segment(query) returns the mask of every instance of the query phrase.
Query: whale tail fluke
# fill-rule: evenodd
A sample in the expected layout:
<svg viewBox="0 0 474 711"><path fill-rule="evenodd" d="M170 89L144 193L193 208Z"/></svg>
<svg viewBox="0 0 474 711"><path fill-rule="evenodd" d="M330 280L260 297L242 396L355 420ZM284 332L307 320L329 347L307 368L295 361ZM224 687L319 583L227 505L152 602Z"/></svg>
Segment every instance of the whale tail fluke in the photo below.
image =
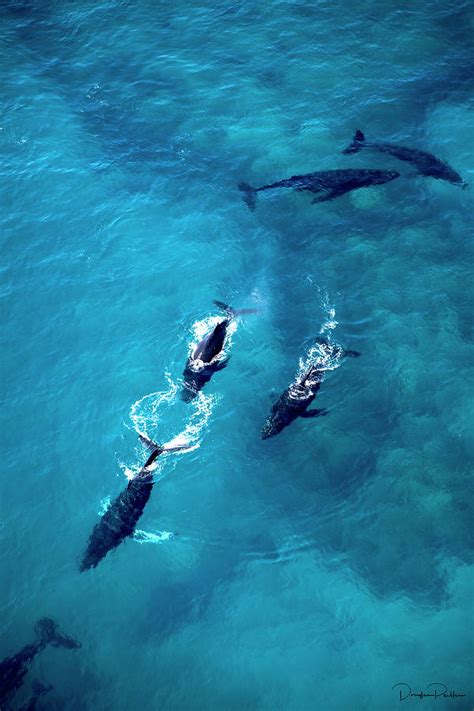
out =
<svg viewBox="0 0 474 711"><path fill-rule="evenodd" d="M81 645L72 638L59 632L57 624L50 618L42 618L36 623L35 628L36 631L40 637L41 641L44 646L50 644L55 647L63 647L71 649L78 649Z"/></svg>
<svg viewBox="0 0 474 711"><path fill-rule="evenodd" d="M164 445L163 447L163 451L166 452L170 452L183 451L193 449L193 445L189 444L184 444L180 445L174 445L168 446Z"/></svg>
<svg viewBox="0 0 474 711"><path fill-rule="evenodd" d="M149 449L153 451L157 449L161 449L160 445L159 445L145 435L141 433L139 433L139 438L142 443Z"/></svg>
<svg viewBox="0 0 474 711"><path fill-rule="evenodd" d="M32 690L34 695L38 698L43 695L49 692L53 689L53 686L49 684L50 683L45 684L38 680L34 680L32 683Z"/></svg>
<svg viewBox="0 0 474 711"><path fill-rule="evenodd" d="M243 315L253 314L258 313L258 309L235 309L229 305L228 305L223 302L216 300L212 301L217 307L225 312L231 318Z"/></svg>
<svg viewBox="0 0 474 711"><path fill-rule="evenodd" d="M160 445L155 442L144 435L140 433L139 436L140 441L149 449L153 452L159 450L160 453L165 452L170 452L184 450L192 448L192 445L187 444L172 446Z"/></svg>
<svg viewBox="0 0 474 711"><path fill-rule="evenodd" d="M256 206L257 191L248 184L244 182L238 184L239 190L243 192L243 199L244 201L251 211L254 211Z"/></svg>
<svg viewBox="0 0 474 711"><path fill-rule="evenodd" d="M355 133L352 142L347 148L343 150L343 154L351 154L355 153L359 151L364 147L365 141L365 136L363 132L358 129Z"/></svg>

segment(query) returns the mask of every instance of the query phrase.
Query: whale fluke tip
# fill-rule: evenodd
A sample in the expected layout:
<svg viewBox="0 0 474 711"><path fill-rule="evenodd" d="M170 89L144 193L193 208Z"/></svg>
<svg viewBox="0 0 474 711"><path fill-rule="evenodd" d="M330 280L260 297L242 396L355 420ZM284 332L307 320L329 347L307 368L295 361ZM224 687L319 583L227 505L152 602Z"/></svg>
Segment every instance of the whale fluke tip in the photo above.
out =
<svg viewBox="0 0 474 711"><path fill-rule="evenodd" d="M240 182L238 185L239 190L244 193L243 197L244 201L247 205L251 211L254 211L256 206L256 190L248 184L244 182Z"/></svg>
<svg viewBox="0 0 474 711"><path fill-rule="evenodd" d="M159 445L150 439L145 435L141 433L139 433L139 438L142 443L148 448L151 450L159 449L160 447Z"/></svg>
<svg viewBox="0 0 474 711"><path fill-rule="evenodd" d="M360 151L364 144L366 139L364 133L358 128L355 133L351 144L347 148L343 150L343 154L352 154Z"/></svg>

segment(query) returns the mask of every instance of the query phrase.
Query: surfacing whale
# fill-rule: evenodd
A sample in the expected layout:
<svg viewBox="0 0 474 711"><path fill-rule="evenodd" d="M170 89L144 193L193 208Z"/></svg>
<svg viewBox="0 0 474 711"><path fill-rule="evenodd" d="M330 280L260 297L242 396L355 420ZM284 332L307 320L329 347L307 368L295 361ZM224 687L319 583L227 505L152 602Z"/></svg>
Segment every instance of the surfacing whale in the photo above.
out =
<svg viewBox="0 0 474 711"><path fill-rule="evenodd" d="M143 435L139 435L141 441L152 450L150 455L141 470L129 482L126 488L115 500L103 515L92 531L87 548L80 566L80 572L97 566L107 553L117 547L125 538L133 535L137 523L140 518L149 499L154 484L152 472L155 468L154 463L157 457L164 452L179 451L189 449L191 445L183 445L170 447L158 445Z"/></svg>
<svg viewBox="0 0 474 711"><path fill-rule="evenodd" d="M243 309L237 310L220 301L212 302L227 314L226 318L219 322L200 342L188 358L183 374L184 378L184 384L181 394L182 400L189 402L195 398L198 393L211 378L214 373L225 368L229 361L229 357L221 358L226 339L228 326L236 316L256 313L257 309Z"/></svg>
<svg viewBox="0 0 474 711"><path fill-rule="evenodd" d="M0 709L4 707L16 693L23 683L29 667L38 653L49 645L56 647L63 647L69 649L76 649L81 646L77 641L59 632L56 622L49 618L42 618L35 624L35 631L38 637L36 641L27 645L13 656L4 659L0 664Z"/></svg>
<svg viewBox="0 0 474 711"><path fill-rule="evenodd" d="M360 355L357 351L345 350L339 345L331 343L323 339L317 339L318 348L320 355L301 375L297 376L294 382L285 390L272 407L271 413L262 429L262 440L276 435L289 425L297 418L312 418L328 414L326 409L314 409L308 410L309 405L314 401L324 379L326 370L331 367L333 363L344 357L356 357Z"/></svg>
<svg viewBox="0 0 474 711"><path fill-rule="evenodd" d="M469 186L456 171L445 162L431 154L427 152L398 145L389 142L367 141L363 132L357 129L352 142L343 152L345 154L351 154L356 153L363 149L366 150L373 150L391 155L402 161L411 163L421 175L447 181L460 186L464 189Z"/></svg>
<svg viewBox="0 0 474 711"><path fill-rule="evenodd" d="M327 201L359 188L387 183L397 178L400 174L394 170L356 169L338 169L298 175L256 188L244 182L239 183L238 188L244 193L243 198L249 209L253 211L256 205L257 193L266 190L281 188L291 188L299 192L308 191L315 194L322 193L320 197L316 198L311 202L315 203Z"/></svg>

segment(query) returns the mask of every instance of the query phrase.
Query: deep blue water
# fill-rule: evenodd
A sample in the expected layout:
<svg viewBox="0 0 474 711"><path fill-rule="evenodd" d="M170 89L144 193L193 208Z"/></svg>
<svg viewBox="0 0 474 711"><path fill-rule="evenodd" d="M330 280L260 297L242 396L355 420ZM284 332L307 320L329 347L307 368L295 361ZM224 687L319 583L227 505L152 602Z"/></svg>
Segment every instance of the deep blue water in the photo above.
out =
<svg viewBox="0 0 474 711"><path fill-rule="evenodd" d="M407 699L401 708L471 709L473 705L473 601L472 508L473 344L472 235L473 191L414 175L410 166L378 153L340 154L358 127L368 136L428 150L448 162L473 186L474 13L469 2L303 2L162 2L158 0L3 0L0 11L2 312L3 460L0 505L1 619L0 660L32 641L37 618L48 616L83 644L79 651L48 648L37 657L11 708L19 708L30 696L33 679L51 683L54 689L39 700L37 709L190 710L387 711L401 707L394 684L405 681L418 691L437 681L466 696L455 699ZM128 539L95 569L79 575L78 566L94 523L147 457L135 429L164 442L177 437L195 444L193 451L160 459L155 486L135 539ZM319 333L362 354L328 373L315 403L330 410L325 417L295 422L276 437L262 442L259 432L277 395L291 382ZM315 206L308 194L282 190L260 195L253 214L244 204L237 183L263 184L298 173L344 167L397 168L403 177L385 186L357 191ZM227 348L232 358L192 405L180 401L181 374L191 345L219 317L214 298L260 311L235 322Z"/></svg>

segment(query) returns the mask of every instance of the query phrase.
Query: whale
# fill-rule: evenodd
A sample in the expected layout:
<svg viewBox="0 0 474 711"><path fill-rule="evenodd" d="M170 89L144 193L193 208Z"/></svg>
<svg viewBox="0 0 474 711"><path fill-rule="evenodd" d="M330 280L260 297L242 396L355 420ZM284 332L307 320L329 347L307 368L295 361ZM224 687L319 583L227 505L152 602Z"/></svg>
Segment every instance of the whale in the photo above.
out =
<svg viewBox="0 0 474 711"><path fill-rule="evenodd" d="M372 150L391 155L401 161L407 162L413 165L416 169L418 173L426 177L431 177L452 183L465 189L469 186L456 171L444 161L430 153L420 150L397 145L389 142L367 141L364 134L361 130L357 130L354 135L352 142L348 147L343 150L343 154L353 154L363 150Z"/></svg>
<svg viewBox="0 0 474 711"><path fill-rule="evenodd" d="M95 526L92 532L80 566L80 572L96 567L103 558L120 544L124 539L133 535L137 523L140 518L149 499L154 485L153 474L155 461L162 453L190 449L191 445L167 446L161 446L141 434L138 438L152 451L141 470L129 482L127 486L113 502Z"/></svg>
<svg viewBox="0 0 474 711"><path fill-rule="evenodd" d="M299 192L306 191L316 194L322 193L312 201L312 204L331 200L355 189L387 183L399 177L400 173L394 170L358 169L334 169L336 170L321 171L295 176L255 188L244 182L238 184L239 190L243 192L243 200L252 212L256 206L257 194L262 191L280 188L290 188Z"/></svg>
<svg viewBox="0 0 474 711"><path fill-rule="evenodd" d="M226 317L217 324L200 342L189 356L183 374L184 382L180 397L186 402L192 401L215 373L225 368L229 361L230 357L222 357L229 325L234 318L241 315L257 313L257 309L243 309L237 310L222 302L215 300L214 303L218 308L226 313Z"/></svg>
<svg viewBox="0 0 474 711"><path fill-rule="evenodd" d="M55 647L63 647L69 649L78 649L81 645L70 637L60 632L56 623L50 618L42 618L36 623L35 628L37 639L24 647L14 655L0 662L0 708L4 708L4 704L7 705L22 685L29 668L37 655L49 645Z"/></svg>
<svg viewBox="0 0 474 711"><path fill-rule="evenodd" d="M44 684L38 680L34 680L32 684L32 695L28 701L25 705L21 707L21 711L36 711L37 707L37 703L40 698L48 693L53 690L53 686L49 684Z"/></svg>
<svg viewBox="0 0 474 711"><path fill-rule="evenodd" d="M331 364L345 357L357 357L361 355L356 351L343 349L340 345L331 343L323 339L317 339L318 350L320 354L316 360L308 366L301 375L297 375L295 379L278 398L274 404L261 432L261 439L267 439L278 434L298 418L308 419L326 415L328 409L308 409L314 400L324 379L326 371Z"/></svg>

